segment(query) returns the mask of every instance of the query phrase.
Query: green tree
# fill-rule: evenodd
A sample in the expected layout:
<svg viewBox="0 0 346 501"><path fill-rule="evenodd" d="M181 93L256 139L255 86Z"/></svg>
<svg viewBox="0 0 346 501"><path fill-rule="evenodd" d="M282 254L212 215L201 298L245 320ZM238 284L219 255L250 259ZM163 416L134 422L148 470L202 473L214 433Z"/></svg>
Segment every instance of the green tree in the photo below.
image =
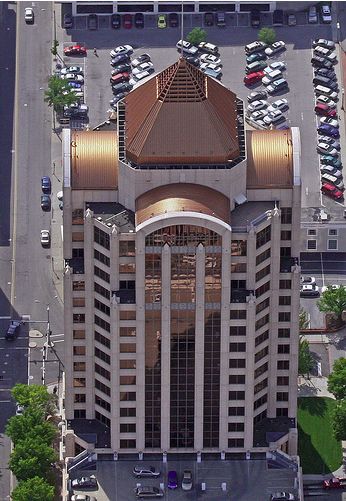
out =
<svg viewBox="0 0 346 501"><path fill-rule="evenodd" d="M299 375L308 375L311 371L314 365L314 361L310 351L308 341L302 337L300 337L299 344L298 370Z"/></svg>
<svg viewBox="0 0 346 501"><path fill-rule="evenodd" d="M59 45L59 44L58 40L53 40L53 44L51 48L51 51L52 55L57 56L58 52L57 53L57 49Z"/></svg>
<svg viewBox="0 0 346 501"><path fill-rule="evenodd" d="M258 33L258 39L263 42L269 45L273 44L275 42L276 38L276 33L274 29L266 27L263 27Z"/></svg>
<svg viewBox="0 0 346 501"><path fill-rule="evenodd" d="M13 399L19 404L25 407L31 406L37 409L45 409L47 405L51 399L51 396L48 392L46 387L41 385L31 384L33 385L21 384L17 384L12 388L11 392Z"/></svg>
<svg viewBox="0 0 346 501"><path fill-rule="evenodd" d="M55 112L62 112L65 105L69 106L76 102L76 98L75 94L70 87L66 81L55 75L52 75L49 79L48 84L48 88L45 92L45 101L48 105L53 107Z"/></svg>
<svg viewBox="0 0 346 501"><path fill-rule="evenodd" d="M342 287L334 289L330 286L328 286L327 290L323 292L322 296L320 298L317 303L318 307L321 312L329 313L333 313L337 320L338 324L342 325L342 314L346 307L346 287Z"/></svg>
<svg viewBox="0 0 346 501"><path fill-rule="evenodd" d="M309 321L308 314L303 308L300 308L299 315L299 328L300 330L307 329L309 325Z"/></svg>
<svg viewBox="0 0 346 501"><path fill-rule="evenodd" d="M335 438L338 440L346 440L346 399L341 399L343 400L338 401L332 414L332 426Z"/></svg>
<svg viewBox="0 0 346 501"><path fill-rule="evenodd" d="M44 420L44 413L39 409L28 408L22 415L11 417L8 421L6 428L6 433L16 445L21 440L29 438L40 440L49 445L52 443L57 434L55 427L49 422Z"/></svg>
<svg viewBox="0 0 346 501"><path fill-rule="evenodd" d="M202 42L207 40L207 35L206 31L201 28L195 26L187 36L187 40L193 45L198 46L198 44Z"/></svg>
<svg viewBox="0 0 346 501"><path fill-rule="evenodd" d="M57 460L57 456L54 450L43 441L36 437L37 438L28 438L17 443L10 457L9 464L11 470L19 481L28 479L36 476L45 478L52 464Z"/></svg>
<svg viewBox="0 0 346 501"><path fill-rule="evenodd" d="M328 389L334 396L337 400L341 400L346 398L346 358L339 358L334 362L333 366L333 370L330 374L328 378Z"/></svg>
<svg viewBox="0 0 346 501"><path fill-rule="evenodd" d="M34 477L25 481L21 481L17 486L12 492L11 497L13 501L53 501L54 497L54 487L49 485L45 480L39 477Z"/></svg>

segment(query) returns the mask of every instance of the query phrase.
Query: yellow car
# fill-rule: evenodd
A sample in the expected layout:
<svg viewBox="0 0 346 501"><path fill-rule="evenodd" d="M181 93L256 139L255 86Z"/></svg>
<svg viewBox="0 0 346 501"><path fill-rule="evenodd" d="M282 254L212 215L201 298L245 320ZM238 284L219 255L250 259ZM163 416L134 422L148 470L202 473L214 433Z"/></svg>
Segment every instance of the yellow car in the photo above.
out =
<svg viewBox="0 0 346 501"><path fill-rule="evenodd" d="M157 26L159 28L165 28L167 27L166 16L167 15L161 15L158 17Z"/></svg>

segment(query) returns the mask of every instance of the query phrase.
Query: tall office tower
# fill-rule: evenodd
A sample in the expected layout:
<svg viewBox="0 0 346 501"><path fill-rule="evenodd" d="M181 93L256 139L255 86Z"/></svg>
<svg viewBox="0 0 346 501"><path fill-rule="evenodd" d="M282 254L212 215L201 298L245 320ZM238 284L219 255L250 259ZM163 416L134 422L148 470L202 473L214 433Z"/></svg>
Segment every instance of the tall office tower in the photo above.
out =
<svg viewBox="0 0 346 501"><path fill-rule="evenodd" d="M245 131L243 103L235 94L182 59L137 87L118 106L117 132L64 131L64 209L66 413L77 444L112 453L157 452L251 452L279 448L290 453L296 453L296 411L298 350L300 194L300 136L297 127L286 130Z"/></svg>

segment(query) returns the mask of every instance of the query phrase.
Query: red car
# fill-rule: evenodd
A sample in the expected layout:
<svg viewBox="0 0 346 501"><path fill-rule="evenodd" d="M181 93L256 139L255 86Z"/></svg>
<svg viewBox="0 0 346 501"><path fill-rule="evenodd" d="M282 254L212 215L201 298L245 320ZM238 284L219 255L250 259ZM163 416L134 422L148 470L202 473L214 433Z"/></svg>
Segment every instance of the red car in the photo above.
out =
<svg viewBox="0 0 346 501"><path fill-rule="evenodd" d="M132 27L132 15L130 14L125 14L123 17L123 27L126 29L131 29Z"/></svg>
<svg viewBox="0 0 346 501"><path fill-rule="evenodd" d="M251 85L258 82L258 81L262 81L261 80L265 75L263 71L259 71L257 72L251 73L247 75L244 77L244 81L245 85Z"/></svg>
<svg viewBox="0 0 346 501"><path fill-rule="evenodd" d="M323 183L321 189L322 193L329 196L334 199L338 200L343 198L343 192L341 191L333 185L329 183Z"/></svg>
<svg viewBox="0 0 346 501"><path fill-rule="evenodd" d="M130 77L130 74L126 72L122 73L121 73L111 76L110 81L111 84L113 84L128 81Z"/></svg>
<svg viewBox="0 0 346 501"><path fill-rule="evenodd" d="M315 113L318 115L323 116L332 117L336 116L336 110L332 108L331 108L325 104L321 103L317 103L315 107Z"/></svg>
<svg viewBox="0 0 346 501"><path fill-rule="evenodd" d="M323 488L326 489L345 489L346 487L346 479L344 478L339 478L335 477L337 478L332 478L328 480L324 480L323 483Z"/></svg>
<svg viewBox="0 0 346 501"><path fill-rule="evenodd" d="M81 45L72 45L74 46L69 46L64 48L64 54L68 56L77 55L86 55L87 51L86 47Z"/></svg>

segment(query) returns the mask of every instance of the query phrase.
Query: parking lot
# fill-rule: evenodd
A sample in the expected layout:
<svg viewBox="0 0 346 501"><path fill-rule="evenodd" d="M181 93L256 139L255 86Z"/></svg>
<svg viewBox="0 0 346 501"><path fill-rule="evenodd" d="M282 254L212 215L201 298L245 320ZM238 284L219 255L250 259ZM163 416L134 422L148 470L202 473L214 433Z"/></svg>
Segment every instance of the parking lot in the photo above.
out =
<svg viewBox="0 0 346 501"><path fill-rule="evenodd" d="M160 487L160 482L164 492L163 500L190 501L203 499L205 501L268 501L270 493L280 490L294 492L294 481L295 473L290 470L268 470L266 460L203 461L199 463L190 461L178 460L165 463L153 461L145 464L151 465L161 472L161 476L157 479L135 479L132 473L133 466L138 463L131 461L118 461L114 462L98 461L96 471L90 473L96 475L99 482L99 490L88 494L97 496L97 501L129 501L135 498L134 490L137 484ZM166 489L167 479L167 472L176 469L180 483L184 469L192 469L193 481L193 487L191 491L183 491L180 486L174 490ZM226 490L222 490L222 483L225 483ZM205 490L202 492L202 483L205 483ZM83 471L83 476L88 474Z"/></svg>

